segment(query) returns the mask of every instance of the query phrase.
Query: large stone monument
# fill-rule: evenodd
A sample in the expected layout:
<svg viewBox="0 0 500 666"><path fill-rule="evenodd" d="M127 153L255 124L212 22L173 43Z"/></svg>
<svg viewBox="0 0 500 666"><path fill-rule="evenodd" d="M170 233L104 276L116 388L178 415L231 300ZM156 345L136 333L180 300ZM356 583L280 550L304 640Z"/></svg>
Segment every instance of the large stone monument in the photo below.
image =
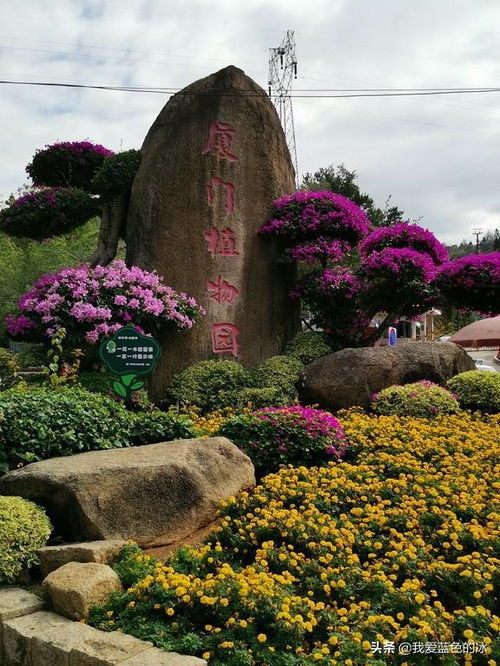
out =
<svg viewBox="0 0 500 666"><path fill-rule="evenodd" d="M155 398L162 397L173 375L196 361L211 358L234 359L250 366L279 351L298 327L298 310L287 295L294 281L294 268L277 262L277 248L258 234L259 228L269 216L273 200L295 190L293 167L278 116L266 92L239 69L230 66L188 86L169 100L148 132L141 150L141 165L133 184L127 222L127 263L158 271L167 284L194 297L207 311L188 334L165 334L162 340L163 354L152 380L152 393Z"/></svg>

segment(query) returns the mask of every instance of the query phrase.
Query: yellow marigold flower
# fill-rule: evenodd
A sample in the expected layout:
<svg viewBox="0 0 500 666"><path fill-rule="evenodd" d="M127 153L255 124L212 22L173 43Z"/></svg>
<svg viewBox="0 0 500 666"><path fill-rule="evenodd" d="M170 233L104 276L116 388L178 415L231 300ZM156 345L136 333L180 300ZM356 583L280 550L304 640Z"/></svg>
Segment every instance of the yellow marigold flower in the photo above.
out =
<svg viewBox="0 0 500 666"><path fill-rule="evenodd" d="M267 637L266 634L260 633L257 637L258 642L263 643L267 641Z"/></svg>

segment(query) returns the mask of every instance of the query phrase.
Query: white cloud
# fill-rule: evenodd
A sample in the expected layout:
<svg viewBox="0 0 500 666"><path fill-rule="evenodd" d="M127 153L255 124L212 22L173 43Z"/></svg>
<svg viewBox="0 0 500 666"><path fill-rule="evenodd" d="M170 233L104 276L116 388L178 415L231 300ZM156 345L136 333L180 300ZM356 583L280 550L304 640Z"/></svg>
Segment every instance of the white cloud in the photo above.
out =
<svg viewBox="0 0 500 666"><path fill-rule="evenodd" d="M1 79L145 86L183 86L231 63L240 67L266 88L268 48L278 46L287 28L296 29L299 75L295 88L423 87L495 85L500 79L499 4L493 0L419 0L418 4L396 0L311 0L307 3L290 0L248 0L244 4L228 0L190 0L177 7L159 0L137 0L125 6L120 0L59 0L43 6L33 0L27 0L18 8L10 2L0 9ZM423 217L423 223L448 242L470 237L473 227L500 228L500 198L497 185L500 106L500 93L478 95L363 99L293 100L300 171L304 172L339 163L358 172L360 186L382 206L389 193L393 204L404 209L410 218ZM0 111L2 168L0 179L0 194L6 196L27 180L24 168L37 148L58 140L90 139L115 149L139 146L167 98L159 95L3 85Z"/></svg>

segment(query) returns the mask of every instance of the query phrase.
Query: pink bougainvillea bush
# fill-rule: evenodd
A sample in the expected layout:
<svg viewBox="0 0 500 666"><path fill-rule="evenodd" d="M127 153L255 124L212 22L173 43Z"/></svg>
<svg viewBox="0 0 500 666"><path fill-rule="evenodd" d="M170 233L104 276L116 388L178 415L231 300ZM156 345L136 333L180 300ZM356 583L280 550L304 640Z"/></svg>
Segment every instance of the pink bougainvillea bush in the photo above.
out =
<svg viewBox="0 0 500 666"><path fill-rule="evenodd" d="M387 248L407 248L417 252L425 254L429 256L433 264L440 265L444 263L448 257L448 253L446 247L438 241L432 232L417 225L406 222L401 222L391 226L378 228L362 240L359 246L359 251L363 257L368 257L374 252L380 252Z"/></svg>
<svg viewBox="0 0 500 666"><path fill-rule="evenodd" d="M285 246L285 259L312 263L317 260L328 259L336 261L342 259L346 251L355 246L368 231L369 222L365 212L353 202L343 196L327 191L299 191L292 195L285 196L275 201L273 206L272 217L261 229L262 234L276 236Z"/></svg>
<svg viewBox="0 0 500 666"><path fill-rule="evenodd" d="M339 421L328 412L298 405L284 407L266 407L247 414L243 414L232 418L225 422L219 433L229 438L251 458L257 472L261 476L277 470L280 464L307 465L319 465L341 457L345 452L347 445L345 434Z"/></svg>
<svg viewBox="0 0 500 666"><path fill-rule="evenodd" d="M300 191L275 201L271 217L260 230L262 234L274 236L281 247L281 260L307 264L300 272L301 278L290 295L302 300L305 309L311 313L313 324L325 332L333 349L349 346L362 346L368 342L367 331L373 317L381 311L388 315L372 339L380 338L391 322L402 316L413 316L425 312L437 302L437 292L432 284L438 268L447 258L447 250L430 231L414 224L400 222L390 227L378 228L369 233L369 221L364 211L350 200L328 191L312 192Z"/></svg>
<svg viewBox="0 0 500 666"><path fill-rule="evenodd" d="M198 315L204 312L194 299L163 284L157 272L148 272L138 267L127 267L123 261L118 260L107 266L91 268L87 265L64 269L56 273L43 276L18 301L19 312L6 318L7 328L11 336L21 339L49 339L61 328L65 328L67 333L65 343L72 348L99 343L105 337L111 335L124 325L130 324L146 334L157 334L168 326L182 330L190 329Z"/></svg>
<svg viewBox="0 0 500 666"><path fill-rule="evenodd" d="M83 190L72 187L50 187L27 193L13 201L9 206L0 211L0 230L11 236L29 238L35 240L42 240L55 235L68 232L81 225L100 213L99 201Z"/></svg>
<svg viewBox="0 0 500 666"><path fill-rule="evenodd" d="M91 182L106 157L114 156L114 152L99 144L95 144L89 141L65 141L46 146L36 152L30 164L25 169L35 185L44 186L58 186L75 187L90 190Z"/></svg>
<svg viewBox="0 0 500 666"><path fill-rule="evenodd" d="M466 309L492 315L500 314L500 251L494 253L464 256L444 264L439 271L436 280L436 285L450 306L462 309Z"/></svg>

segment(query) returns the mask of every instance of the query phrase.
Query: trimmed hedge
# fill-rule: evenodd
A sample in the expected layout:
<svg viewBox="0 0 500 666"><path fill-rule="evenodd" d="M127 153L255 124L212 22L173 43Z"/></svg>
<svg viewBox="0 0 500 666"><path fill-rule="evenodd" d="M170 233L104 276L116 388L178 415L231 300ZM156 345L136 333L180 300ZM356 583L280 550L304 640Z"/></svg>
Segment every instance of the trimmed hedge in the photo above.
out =
<svg viewBox="0 0 500 666"><path fill-rule="evenodd" d="M495 374L479 370L473 370L458 374L447 382L447 387L456 394L459 402L463 409L479 410L488 413L500 413L500 373Z"/></svg>
<svg viewBox="0 0 500 666"><path fill-rule="evenodd" d="M35 551L46 544L52 530L51 524L43 509L32 502L15 496L0 496L0 583L15 583L22 571L39 562Z"/></svg>

